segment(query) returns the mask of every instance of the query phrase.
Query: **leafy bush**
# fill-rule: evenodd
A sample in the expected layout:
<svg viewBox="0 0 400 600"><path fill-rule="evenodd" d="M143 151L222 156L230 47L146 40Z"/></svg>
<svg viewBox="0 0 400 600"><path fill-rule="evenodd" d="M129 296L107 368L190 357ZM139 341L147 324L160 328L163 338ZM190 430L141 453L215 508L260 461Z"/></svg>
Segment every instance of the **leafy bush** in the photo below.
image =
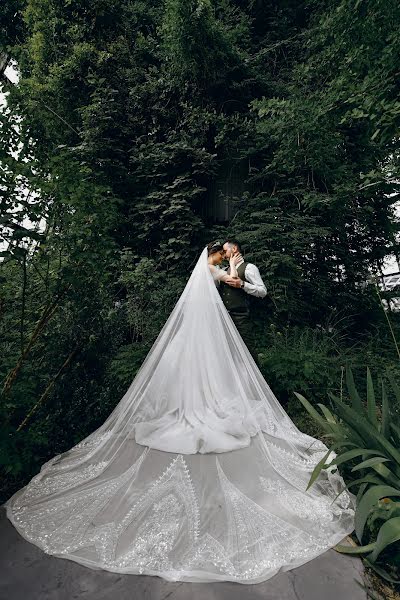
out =
<svg viewBox="0 0 400 600"><path fill-rule="evenodd" d="M337 391L340 380L341 367L347 360L347 351L342 343L342 335L337 331L330 332L315 328L293 327L279 331L274 325L270 325L259 354L259 358L263 374L282 403L286 405L296 390L308 395L313 401L328 390Z"/></svg>
<svg viewBox="0 0 400 600"><path fill-rule="evenodd" d="M329 394L332 402L330 406L319 404L320 412L300 394L295 393L299 400L324 431L324 437L333 441L330 449L313 471L307 489L314 483L322 469L342 465L344 478L347 482L347 489L357 489L357 502L355 518L355 533L361 545L357 547L337 546L338 550L345 553L359 554L364 557L364 561L386 579L394 583L400 583L397 573L400 560L400 425L394 421L400 401L400 389L391 373L387 374L396 398L392 406L382 379L381 386L382 406L377 406L372 376L367 368L366 401L362 400L354 383L353 373L349 368L346 373L346 382L350 404L344 401L333 394ZM333 453L333 461L328 459Z"/></svg>

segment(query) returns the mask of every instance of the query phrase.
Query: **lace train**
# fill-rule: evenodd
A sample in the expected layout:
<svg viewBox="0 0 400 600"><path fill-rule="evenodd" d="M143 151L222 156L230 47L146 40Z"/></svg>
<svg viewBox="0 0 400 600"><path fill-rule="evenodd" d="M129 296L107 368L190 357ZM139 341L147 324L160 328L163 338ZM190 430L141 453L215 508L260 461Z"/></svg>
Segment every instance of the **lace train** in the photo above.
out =
<svg viewBox="0 0 400 600"><path fill-rule="evenodd" d="M330 492L323 495L316 489L305 491L312 469L325 451L324 444L318 443L308 458L302 458L281 445L282 441L265 438L262 442L255 436L248 448L218 455L188 455L167 453L143 447L131 440L129 451L134 459L129 469L118 472L118 462L94 461L74 472L83 450L94 459L97 437L49 461L27 486L15 494L6 504L7 514L23 537L41 547L46 553L71 559L87 566L124 573L144 573L161 576L172 581L205 581L228 580L243 583L255 583L269 578L282 569L286 570L307 562L338 542L353 529L354 510L351 495L346 491L335 498L344 485L340 475L332 469L327 474ZM257 455L259 459L246 477L245 465ZM265 445L270 451L269 461L262 455Z"/></svg>
<svg viewBox="0 0 400 600"><path fill-rule="evenodd" d="M323 443L299 431L280 404L255 364L217 292L204 249L179 300L126 393L100 428L70 450L50 460L25 488L16 492L6 503L7 515L24 537L50 554L67 558L90 567L125 573L144 573L175 581L209 581L228 580L243 583L256 583L267 579L282 569L290 569L312 559L334 545L354 529L354 496L344 489L344 483L334 466L322 472L311 488L306 492L311 473L328 449Z"/></svg>

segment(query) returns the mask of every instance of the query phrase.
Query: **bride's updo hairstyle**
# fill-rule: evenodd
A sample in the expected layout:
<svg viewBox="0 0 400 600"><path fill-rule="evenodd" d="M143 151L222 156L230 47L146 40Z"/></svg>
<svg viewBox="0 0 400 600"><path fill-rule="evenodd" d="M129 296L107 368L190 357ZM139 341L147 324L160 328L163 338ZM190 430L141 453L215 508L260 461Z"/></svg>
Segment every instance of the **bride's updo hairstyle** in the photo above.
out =
<svg viewBox="0 0 400 600"><path fill-rule="evenodd" d="M223 245L218 241L213 241L215 242L211 242L207 245L208 255L209 256L223 250Z"/></svg>

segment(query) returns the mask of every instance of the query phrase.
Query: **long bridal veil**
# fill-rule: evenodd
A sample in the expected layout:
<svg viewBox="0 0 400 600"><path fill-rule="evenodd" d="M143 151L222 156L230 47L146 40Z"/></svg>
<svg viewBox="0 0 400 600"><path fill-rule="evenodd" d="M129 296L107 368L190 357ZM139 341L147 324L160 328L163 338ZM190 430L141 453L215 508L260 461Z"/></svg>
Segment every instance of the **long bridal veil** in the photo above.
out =
<svg viewBox="0 0 400 600"><path fill-rule="evenodd" d="M209 581L228 580L243 583L256 583L308 561L336 544L354 529L355 497L345 489L343 480L334 465L322 473L312 487L306 491L312 470L328 450L324 444L297 429L272 392L253 360L220 298L207 262L207 249L204 249L181 296L128 390L103 425L74 447L48 461L31 481L6 502L7 515L22 536L49 554L70 559L89 567L124 573L144 573L175 581Z"/></svg>

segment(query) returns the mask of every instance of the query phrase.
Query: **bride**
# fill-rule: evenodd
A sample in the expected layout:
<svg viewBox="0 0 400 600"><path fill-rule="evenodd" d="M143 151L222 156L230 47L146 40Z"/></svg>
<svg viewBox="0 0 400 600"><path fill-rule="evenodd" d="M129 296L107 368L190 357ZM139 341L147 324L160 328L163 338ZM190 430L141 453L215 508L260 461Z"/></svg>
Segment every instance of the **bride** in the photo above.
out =
<svg viewBox="0 0 400 600"><path fill-rule="evenodd" d="M218 281L230 276L217 266L223 259L223 247L218 243L212 243L203 250L182 294L128 390L102 426L68 451L52 458L31 481L6 501L7 515L22 536L48 554L69 559L92 568L122 573L140 573L159 576L171 581L234 581L247 585L264 581L280 571L294 568L314 558L339 542L354 529L355 497L347 491L340 473L333 465L321 473L315 483L306 491L311 472L328 450L323 443L297 429L270 389L237 331L217 291Z"/></svg>

